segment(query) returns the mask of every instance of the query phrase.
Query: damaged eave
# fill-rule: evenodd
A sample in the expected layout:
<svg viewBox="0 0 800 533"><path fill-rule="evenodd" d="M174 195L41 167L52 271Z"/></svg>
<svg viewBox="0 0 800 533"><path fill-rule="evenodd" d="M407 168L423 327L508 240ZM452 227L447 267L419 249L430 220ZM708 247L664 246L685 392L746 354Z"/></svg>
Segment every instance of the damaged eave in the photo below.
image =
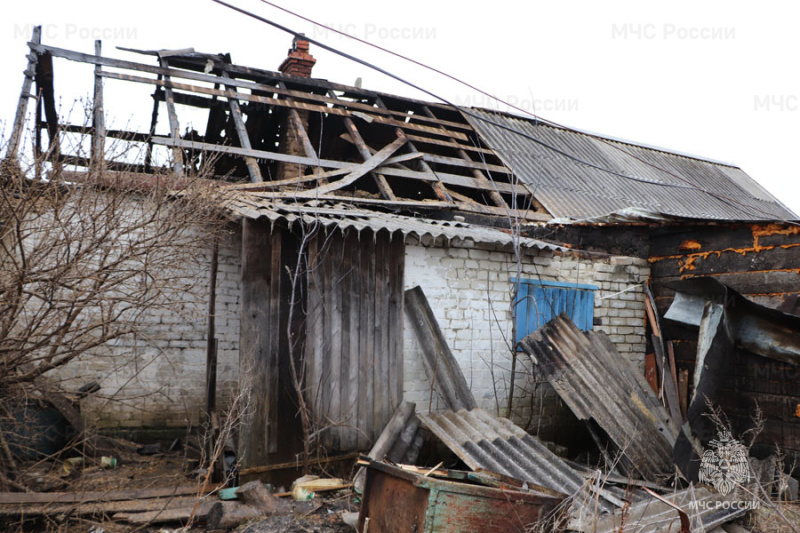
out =
<svg viewBox="0 0 800 533"><path fill-rule="evenodd" d="M392 234L398 233L404 237L414 237L423 242L442 240L446 242L468 242L506 246L514 245L522 249L549 250L555 252L578 252L565 246L515 235L512 231L472 224L459 221L438 220L408 216L355 207L341 202L310 201L306 203L276 202L263 198L256 194L230 191L222 203L234 219L246 218L253 219L264 217L273 222L280 220L293 224L298 221L311 225L361 232L367 230L372 232L387 231Z"/></svg>
<svg viewBox="0 0 800 533"><path fill-rule="evenodd" d="M707 277L669 283L665 286L676 291L675 299L665 315L667 319L690 326L701 327L707 302L724 312L725 329L732 337L733 343L748 351L766 357L795 365L800 365L800 317L772 309L752 302L736 291L714 279Z"/></svg>

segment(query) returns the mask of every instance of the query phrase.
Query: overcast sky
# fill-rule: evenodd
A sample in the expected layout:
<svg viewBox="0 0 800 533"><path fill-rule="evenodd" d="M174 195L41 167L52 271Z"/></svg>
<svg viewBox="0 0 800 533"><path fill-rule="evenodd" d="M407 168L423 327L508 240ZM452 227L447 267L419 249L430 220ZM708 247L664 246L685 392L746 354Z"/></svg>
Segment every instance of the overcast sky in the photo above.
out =
<svg viewBox="0 0 800 533"><path fill-rule="evenodd" d="M514 2L503 0L478 3L411 0L387 3L363 0L276 2L335 28L432 65L547 119L576 128L737 164L794 211L800 214L800 167L793 161L800 145L800 87L798 9L793 2L652 2L630 1ZM6 136L16 107L32 24L43 24L43 43L93 53L95 38L102 38L104 54L150 63L152 59L115 50L116 46L149 49L192 47L201 52L230 52L235 63L276 70L292 41L289 35L207 0L139 0L135 2L29 1L6 3L0 29L4 82L0 88L0 116ZM228 0L234 4L375 63L459 104L498 108L498 104L442 77L290 16L258 0ZM351 85L360 76L365 88L430 99L378 73L312 46L317 61L313 76ZM108 121L119 126L129 125L146 132L151 101L146 90L112 96L120 82L106 82ZM55 85L63 113L67 113L75 100L92 94L91 69L75 69L62 60L56 63Z"/></svg>

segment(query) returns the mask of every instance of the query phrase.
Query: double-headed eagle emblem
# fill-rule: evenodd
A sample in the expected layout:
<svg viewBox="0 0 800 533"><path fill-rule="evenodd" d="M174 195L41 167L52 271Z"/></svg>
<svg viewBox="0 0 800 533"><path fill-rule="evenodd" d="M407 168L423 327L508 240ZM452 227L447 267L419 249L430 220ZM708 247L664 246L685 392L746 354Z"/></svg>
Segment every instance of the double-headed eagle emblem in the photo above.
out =
<svg viewBox="0 0 800 533"><path fill-rule="evenodd" d="M708 483L715 487L721 494L726 495L737 485L749 481L749 467L747 450L744 445L732 438L730 432L722 431L718 433L719 440L710 440L711 448L705 450L701 462L699 477L700 482Z"/></svg>

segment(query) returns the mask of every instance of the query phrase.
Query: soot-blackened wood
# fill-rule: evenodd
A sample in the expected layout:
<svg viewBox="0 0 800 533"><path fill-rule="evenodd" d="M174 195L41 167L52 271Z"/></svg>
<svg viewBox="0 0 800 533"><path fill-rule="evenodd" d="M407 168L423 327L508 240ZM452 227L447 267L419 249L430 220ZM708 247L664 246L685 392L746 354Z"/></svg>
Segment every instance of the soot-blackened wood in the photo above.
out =
<svg viewBox="0 0 800 533"><path fill-rule="evenodd" d="M655 259L651 261L654 272L658 277L711 275L738 272L754 272L792 269L800 257L800 245L787 248L778 247L757 251L750 249L714 251L707 254L689 254L677 258Z"/></svg>
<svg viewBox="0 0 800 533"><path fill-rule="evenodd" d="M149 140L155 135L160 105L159 97L166 98L162 89L157 86L152 96L153 100L153 107L151 113L151 119L145 156L145 171L149 173L152 172L152 155L153 145ZM161 80L162 77L160 73L157 80ZM211 114L210 112L209 119L210 119Z"/></svg>
<svg viewBox="0 0 800 533"><path fill-rule="evenodd" d="M753 245L753 237L752 230L748 225L734 224L727 224L723 225L673 225L654 228L651 232L651 249L653 257L664 257L689 253L741 248Z"/></svg>
<svg viewBox="0 0 800 533"><path fill-rule="evenodd" d="M36 84L44 109L45 120L48 134L48 159L58 164L60 159L59 124L59 117L55 102L53 58L49 53L40 55L36 66Z"/></svg>
<svg viewBox="0 0 800 533"><path fill-rule="evenodd" d="M417 286L405 292L405 310L421 346L429 379L433 382L439 395L445 403L447 408L453 411L464 409L470 410L478 406L477 405L459 365L449 348L431 308L421 288Z"/></svg>
<svg viewBox="0 0 800 533"><path fill-rule="evenodd" d="M744 295L783 294L795 294L800 293L800 274L790 268L785 270L774 270L750 272L733 272L714 275L715 279ZM671 276L669 277L661 277L655 280L659 284L663 284L681 280L681 276ZM800 249L797 256L800 261ZM666 291L659 291L665 294Z"/></svg>
<svg viewBox="0 0 800 533"><path fill-rule="evenodd" d="M277 345L279 330L279 317L274 315L276 308L272 300L280 297L279 282L275 277L273 257L277 257L279 265L281 250L280 231L272 232L270 221L245 219L243 223L242 240L242 288L240 334L240 372L243 387L250 391L250 405L241 428L240 453L243 468L268 464L269 442L276 438L270 425L272 413L278 407L273 403L278 391L272 390L276 382L277 361L271 360L277 357L277 349L272 345Z"/></svg>

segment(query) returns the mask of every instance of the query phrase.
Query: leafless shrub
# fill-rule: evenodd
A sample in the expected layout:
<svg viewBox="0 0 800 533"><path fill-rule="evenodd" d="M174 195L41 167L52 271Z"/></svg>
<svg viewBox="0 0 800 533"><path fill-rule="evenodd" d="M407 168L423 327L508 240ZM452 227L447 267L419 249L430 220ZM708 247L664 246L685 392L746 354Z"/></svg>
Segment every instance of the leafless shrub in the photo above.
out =
<svg viewBox="0 0 800 533"><path fill-rule="evenodd" d="M206 277L197 275L214 236L224 226L216 189L200 176L178 180L172 175L135 175L125 172L68 172L55 165L43 179L31 179L43 163L37 160L26 166L11 156L0 165L0 407L0 429L15 416L14 407L24 398L35 396L45 381L49 387L58 381L59 372L83 358L109 355L109 345L124 339L135 344L153 313L182 307L186 294L201 290ZM19 489L19 484L13 481L14 458L0 430L0 483Z"/></svg>

